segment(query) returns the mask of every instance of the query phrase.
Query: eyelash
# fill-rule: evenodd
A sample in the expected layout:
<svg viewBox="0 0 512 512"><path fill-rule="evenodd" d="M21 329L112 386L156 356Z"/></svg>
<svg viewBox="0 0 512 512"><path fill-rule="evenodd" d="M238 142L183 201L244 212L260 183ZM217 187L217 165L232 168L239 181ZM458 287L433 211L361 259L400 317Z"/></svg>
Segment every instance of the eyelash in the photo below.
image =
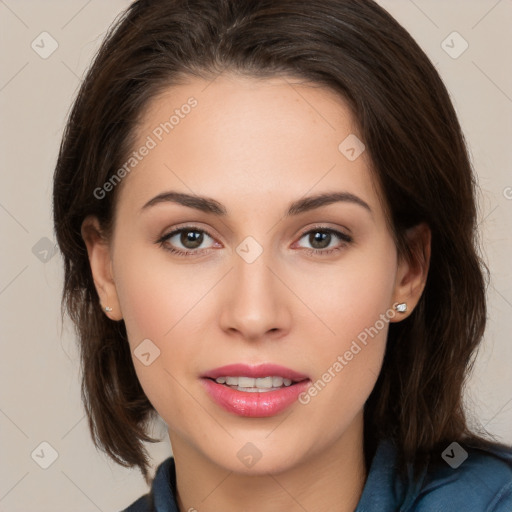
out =
<svg viewBox="0 0 512 512"><path fill-rule="evenodd" d="M184 232L197 232L205 234L214 240L214 237L207 231L194 226L185 226L164 235L156 241L163 249L178 256L188 257L189 256L194 256L204 251L205 250L189 250L185 251L166 245L166 242L175 235ZM308 254L325 256L341 250L348 245L353 242L352 237L335 229L320 226L311 229L301 234L299 240L308 234L319 232L332 234L339 238L342 242L341 246L330 249L304 249Z"/></svg>

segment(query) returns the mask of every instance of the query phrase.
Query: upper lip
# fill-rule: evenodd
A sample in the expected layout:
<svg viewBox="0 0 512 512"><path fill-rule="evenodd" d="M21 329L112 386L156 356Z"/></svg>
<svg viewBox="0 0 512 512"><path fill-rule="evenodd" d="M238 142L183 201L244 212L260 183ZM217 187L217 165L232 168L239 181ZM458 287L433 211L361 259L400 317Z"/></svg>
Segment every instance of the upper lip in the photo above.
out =
<svg viewBox="0 0 512 512"><path fill-rule="evenodd" d="M255 365L251 365L240 363L235 363L210 370L201 375L200 377L214 379L224 376L243 376L255 378L262 378L270 376L278 376L298 382L309 378L308 376L295 371L280 365L270 363Z"/></svg>

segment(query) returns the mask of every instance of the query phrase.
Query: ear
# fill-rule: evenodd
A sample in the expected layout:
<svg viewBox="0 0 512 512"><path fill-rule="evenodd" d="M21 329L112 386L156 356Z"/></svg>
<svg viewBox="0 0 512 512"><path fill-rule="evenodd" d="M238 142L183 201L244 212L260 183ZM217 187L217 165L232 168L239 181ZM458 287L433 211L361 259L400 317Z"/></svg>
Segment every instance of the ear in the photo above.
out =
<svg viewBox="0 0 512 512"><path fill-rule="evenodd" d="M408 309L403 313L397 313L390 321L395 322L399 321L407 317L413 311L420 299L426 284L431 254L431 231L429 227L426 223L421 223L411 228L406 232L407 244L410 250L410 256L404 255L399 258L393 296L393 304L400 303L406 303Z"/></svg>
<svg viewBox="0 0 512 512"><path fill-rule="evenodd" d="M84 219L81 228L81 234L87 248L88 256L92 274L97 293L100 298L100 307L105 314L112 320L121 320L122 316L113 275L110 245L108 241L103 234L98 219L94 216L89 216ZM111 311L106 311L105 307L111 308Z"/></svg>

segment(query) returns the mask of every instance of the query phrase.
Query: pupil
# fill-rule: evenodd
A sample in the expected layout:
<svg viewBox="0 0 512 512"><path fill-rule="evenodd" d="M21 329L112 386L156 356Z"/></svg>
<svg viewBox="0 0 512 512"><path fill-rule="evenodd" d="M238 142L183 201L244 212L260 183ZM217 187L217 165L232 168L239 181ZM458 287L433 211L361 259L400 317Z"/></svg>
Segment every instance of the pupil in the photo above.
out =
<svg viewBox="0 0 512 512"><path fill-rule="evenodd" d="M310 235L310 241L311 245L315 248L325 248L329 246L331 234L330 233L322 232L315 232ZM320 242L320 246L316 246L317 242ZM326 241L328 242L326 243L322 243Z"/></svg>
<svg viewBox="0 0 512 512"><path fill-rule="evenodd" d="M203 233L196 231L187 231L182 233L180 242L186 247L190 249L196 248L200 246L203 240Z"/></svg>

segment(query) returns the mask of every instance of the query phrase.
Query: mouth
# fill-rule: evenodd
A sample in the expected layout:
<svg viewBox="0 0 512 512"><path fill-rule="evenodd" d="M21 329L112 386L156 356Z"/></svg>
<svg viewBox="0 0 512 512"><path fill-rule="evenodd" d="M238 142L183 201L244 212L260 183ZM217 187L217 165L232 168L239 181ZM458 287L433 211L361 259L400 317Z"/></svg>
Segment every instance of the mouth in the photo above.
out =
<svg viewBox="0 0 512 512"><path fill-rule="evenodd" d="M206 390L213 400L224 409L237 415L251 417L265 417L277 414L292 404L309 385L310 379L305 375L279 365L267 364L256 366L251 366L244 364L235 364L214 369L201 376Z"/></svg>
<svg viewBox="0 0 512 512"><path fill-rule="evenodd" d="M269 376L257 378L242 376L222 376L215 379L209 379L218 383L239 391L250 392L264 392L275 391L293 385L307 379L297 380L293 380L279 376Z"/></svg>
<svg viewBox="0 0 512 512"><path fill-rule="evenodd" d="M216 368L205 373L200 377L212 379L219 384L235 387L241 387L247 389L265 390L278 389L289 386L308 379L308 376L286 367L271 363L256 365L257 366L241 363L236 363Z"/></svg>

